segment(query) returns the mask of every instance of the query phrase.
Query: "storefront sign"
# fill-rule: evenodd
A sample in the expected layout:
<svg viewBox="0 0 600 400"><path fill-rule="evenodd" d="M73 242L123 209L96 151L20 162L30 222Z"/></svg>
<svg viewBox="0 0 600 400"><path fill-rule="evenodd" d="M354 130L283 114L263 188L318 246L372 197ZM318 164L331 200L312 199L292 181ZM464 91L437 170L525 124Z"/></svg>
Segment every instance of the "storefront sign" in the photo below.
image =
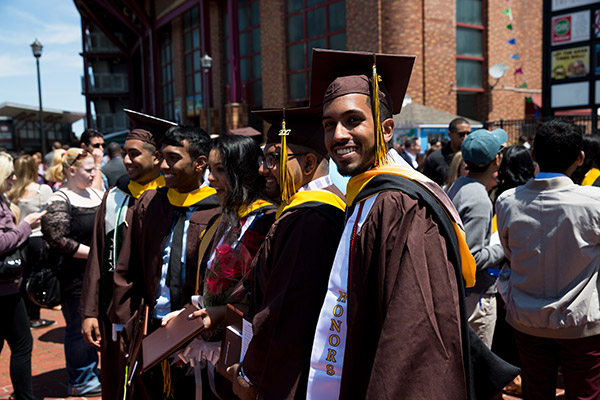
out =
<svg viewBox="0 0 600 400"><path fill-rule="evenodd" d="M590 60L589 47L585 46L583 47L579 47L560 50L552 51L552 79L560 79L576 77L582 77L588 75L589 71Z"/></svg>
<svg viewBox="0 0 600 400"><path fill-rule="evenodd" d="M552 45L556 45L565 44L589 40L590 32L589 28L590 22L590 10L563 15L552 18Z"/></svg>

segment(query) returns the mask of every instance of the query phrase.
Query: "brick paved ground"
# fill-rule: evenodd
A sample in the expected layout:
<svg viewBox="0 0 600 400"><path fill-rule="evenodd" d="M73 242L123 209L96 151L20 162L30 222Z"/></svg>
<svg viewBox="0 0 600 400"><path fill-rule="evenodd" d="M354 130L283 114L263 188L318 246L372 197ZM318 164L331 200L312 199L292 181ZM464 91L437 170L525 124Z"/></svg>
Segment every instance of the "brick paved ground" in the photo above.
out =
<svg viewBox="0 0 600 400"><path fill-rule="evenodd" d="M58 323L46 329L31 330L34 340L32 360L32 370L34 395L39 399L62 399L66 398L73 399L87 399L83 397L68 397L67 390L67 383L68 379L65 367L64 351L63 344L65 322L61 312L42 309L41 317L47 319L54 320ZM0 400L7 399L12 392L12 388L9 373L10 348L5 344L0 355Z"/></svg>
<svg viewBox="0 0 600 400"><path fill-rule="evenodd" d="M63 342L65 322L61 312L42 309L41 318L56 320L57 324L48 328L31 331L34 338L34 348L32 358L32 369L34 394L38 399L51 400L69 398L70 400L87 399L83 397L67 397L67 376L64 357ZM12 392L12 387L9 374L9 367L10 351L6 343L0 356L0 400L6 400ZM503 395L502 397L498 396L494 400L521 400L517 397ZM557 399L563 399L563 390L557 390Z"/></svg>

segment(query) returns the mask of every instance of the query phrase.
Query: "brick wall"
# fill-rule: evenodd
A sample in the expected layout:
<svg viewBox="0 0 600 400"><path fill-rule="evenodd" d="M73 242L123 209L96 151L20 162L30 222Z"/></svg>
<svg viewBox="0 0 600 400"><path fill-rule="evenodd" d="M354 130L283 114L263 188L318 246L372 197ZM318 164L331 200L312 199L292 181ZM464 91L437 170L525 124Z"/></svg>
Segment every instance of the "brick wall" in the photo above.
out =
<svg viewBox="0 0 600 400"><path fill-rule="evenodd" d="M525 117L525 98L532 94L518 93L502 90L502 86L511 87L517 87L527 81L528 88L541 90L542 84L542 0L525 0L521 2L510 2L513 15L513 31L507 30L506 25L510 23L509 18L502 13L507 3L501 1L489 2L488 13L488 44L489 54L488 65L505 64L510 67L491 94L489 120L508 119L521 119ZM520 61L511 59L510 56L518 52L520 56ZM514 75L515 69L522 67L524 74ZM511 38L516 38L516 47L507 43ZM495 83L496 79L487 76L490 85Z"/></svg>

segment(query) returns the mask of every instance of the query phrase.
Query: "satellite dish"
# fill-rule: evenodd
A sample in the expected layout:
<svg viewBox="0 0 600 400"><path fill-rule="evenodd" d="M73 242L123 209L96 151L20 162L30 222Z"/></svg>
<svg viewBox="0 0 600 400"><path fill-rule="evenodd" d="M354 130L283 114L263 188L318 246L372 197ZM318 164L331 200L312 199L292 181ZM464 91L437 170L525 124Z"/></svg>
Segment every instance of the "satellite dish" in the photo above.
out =
<svg viewBox="0 0 600 400"><path fill-rule="evenodd" d="M499 79L507 72L508 68L508 66L504 64L496 64L489 68L489 74L492 78Z"/></svg>

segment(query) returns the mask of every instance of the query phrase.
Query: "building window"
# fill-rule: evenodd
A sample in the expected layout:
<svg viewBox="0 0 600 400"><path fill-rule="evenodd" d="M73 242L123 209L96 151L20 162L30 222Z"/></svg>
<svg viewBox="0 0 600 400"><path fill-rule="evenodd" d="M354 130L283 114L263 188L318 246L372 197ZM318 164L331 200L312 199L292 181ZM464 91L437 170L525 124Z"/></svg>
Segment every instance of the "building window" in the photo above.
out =
<svg viewBox="0 0 600 400"><path fill-rule="evenodd" d="M457 0L456 5L456 18L457 22L456 31L456 76L457 98L457 114L473 118L478 118L475 101L478 97L474 95L479 92L483 92L483 81L484 77L483 70L483 65L484 61L483 54L484 28L482 14L482 0Z"/></svg>
<svg viewBox="0 0 600 400"><path fill-rule="evenodd" d="M242 86L242 96L241 100L253 107L257 107L262 105L262 82L260 32L260 17L259 0L240 0L237 5L238 19L238 28L232 32L238 35L239 45L239 53L238 55L240 63L240 79ZM227 13L225 16L225 47L227 84L231 84L231 67L229 51L229 31Z"/></svg>
<svg viewBox="0 0 600 400"><path fill-rule="evenodd" d="M203 107L202 69L201 62L202 55L201 38L201 30L199 6L196 6L184 14L184 43L186 98L186 114L189 116L199 115Z"/></svg>
<svg viewBox="0 0 600 400"><path fill-rule="evenodd" d="M312 63L312 48L325 48L339 50L346 50L346 27L345 0L286 0L286 25L288 89L288 100L301 104L309 99L308 87L310 80L310 70Z"/></svg>
<svg viewBox="0 0 600 400"><path fill-rule="evenodd" d="M173 67L172 44L169 30L161 33L159 41L160 57L160 70L161 78L160 83L161 87L162 117L169 120L174 121L174 88Z"/></svg>

